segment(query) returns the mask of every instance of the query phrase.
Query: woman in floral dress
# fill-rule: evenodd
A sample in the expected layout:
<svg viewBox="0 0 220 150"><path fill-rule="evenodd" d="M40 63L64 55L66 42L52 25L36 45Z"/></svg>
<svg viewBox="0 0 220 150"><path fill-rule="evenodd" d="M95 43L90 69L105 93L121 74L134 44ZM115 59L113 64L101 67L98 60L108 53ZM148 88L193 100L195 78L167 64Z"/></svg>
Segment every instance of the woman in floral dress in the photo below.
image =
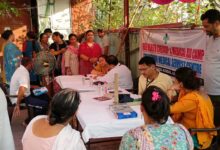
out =
<svg viewBox="0 0 220 150"><path fill-rule="evenodd" d="M193 144L192 139L188 131L182 125L178 124L172 124L167 122L170 112L169 99L165 93L159 88L155 86L149 86L143 94L142 97L141 111L144 117L145 125L136 128L128 131L123 137L120 146L120 150L193 150Z"/></svg>

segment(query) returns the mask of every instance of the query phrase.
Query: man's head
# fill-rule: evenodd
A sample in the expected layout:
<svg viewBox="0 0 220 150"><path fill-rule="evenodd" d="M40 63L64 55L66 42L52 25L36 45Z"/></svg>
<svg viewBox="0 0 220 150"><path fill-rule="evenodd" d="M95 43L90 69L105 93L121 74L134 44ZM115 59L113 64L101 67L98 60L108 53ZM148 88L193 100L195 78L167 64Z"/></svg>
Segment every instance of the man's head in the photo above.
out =
<svg viewBox="0 0 220 150"><path fill-rule="evenodd" d="M201 15L201 18L204 29L207 34L207 35L212 36L216 36L217 34L217 37L220 33L220 12L218 10L214 9L211 9L205 12L205 13Z"/></svg>
<svg viewBox="0 0 220 150"><path fill-rule="evenodd" d="M52 34L52 30L50 28L46 28L44 31L44 32L48 37L49 38Z"/></svg>
<svg viewBox="0 0 220 150"><path fill-rule="evenodd" d="M103 30L102 29L98 29L97 32L98 32L98 36L101 38L104 37L105 34Z"/></svg>
<svg viewBox="0 0 220 150"><path fill-rule="evenodd" d="M27 38L31 40L35 40L37 37L37 36L33 31L29 31L29 33L28 31L26 35L27 37Z"/></svg>
<svg viewBox="0 0 220 150"><path fill-rule="evenodd" d="M113 55L109 55L106 61L107 61L107 65L108 64L110 69L112 69L119 63L117 57Z"/></svg>
<svg viewBox="0 0 220 150"><path fill-rule="evenodd" d="M33 69L33 63L31 58L27 57L23 57L21 61L21 64L29 71Z"/></svg>
<svg viewBox="0 0 220 150"><path fill-rule="evenodd" d="M53 41L56 43L60 41L61 39L61 34L58 32L54 32L52 36Z"/></svg>
<svg viewBox="0 0 220 150"><path fill-rule="evenodd" d="M138 68L141 74L145 76L147 78L148 78L152 77L156 72L157 74L156 65L154 58L149 56L144 56L144 58L143 56L139 62Z"/></svg>

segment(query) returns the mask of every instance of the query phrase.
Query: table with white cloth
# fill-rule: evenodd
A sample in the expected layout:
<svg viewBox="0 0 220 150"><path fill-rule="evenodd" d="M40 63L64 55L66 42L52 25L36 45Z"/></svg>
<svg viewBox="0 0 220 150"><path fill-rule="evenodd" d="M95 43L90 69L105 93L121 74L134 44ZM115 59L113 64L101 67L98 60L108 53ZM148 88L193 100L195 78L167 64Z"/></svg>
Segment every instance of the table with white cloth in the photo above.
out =
<svg viewBox="0 0 220 150"><path fill-rule="evenodd" d="M85 143L89 142L90 139L106 138L115 137L122 137L125 133L127 131L133 128L135 128L144 124L144 120L142 117L140 110L140 105L130 107L137 112L138 116L137 118L121 119L116 119L116 118L109 108L110 105L113 104L113 99L105 101L99 101L94 99L94 97L96 97L100 95L98 91L96 86L91 86L91 84L83 84L82 80L83 76L60 76L55 78L58 84L60 84L61 88L71 88L77 90L88 91L86 92L80 92L80 98L82 102L81 103L78 110L77 114L77 118L83 130L82 135L82 137Z"/></svg>

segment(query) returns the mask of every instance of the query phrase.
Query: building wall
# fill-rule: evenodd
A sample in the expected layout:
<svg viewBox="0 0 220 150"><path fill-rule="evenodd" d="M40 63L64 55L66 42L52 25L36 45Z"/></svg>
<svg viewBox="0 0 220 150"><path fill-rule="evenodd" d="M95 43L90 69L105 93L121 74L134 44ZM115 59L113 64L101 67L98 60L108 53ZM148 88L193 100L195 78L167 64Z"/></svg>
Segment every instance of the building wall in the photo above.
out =
<svg viewBox="0 0 220 150"><path fill-rule="evenodd" d="M72 0L71 3L71 7L72 25L72 32L78 35L83 33L89 29L92 29L92 23L95 18L94 8L93 8L92 4L92 0L78 0L76 3L76 0Z"/></svg>
<svg viewBox="0 0 220 150"><path fill-rule="evenodd" d="M38 10L39 29L40 33L42 33L43 32L45 28L51 28L53 32L56 31L58 31L63 34L65 39L67 39L68 35L72 32L71 21L71 17L70 0L41 0L37 0ZM49 6L48 1L50 1L51 4Z"/></svg>
<svg viewBox="0 0 220 150"><path fill-rule="evenodd" d="M22 44L25 38L26 34L28 30L31 30L31 21L30 12L27 8L27 6L30 6L30 0L11 0L10 3L17 8L18 8L19 14L19 16L10 15L0 16L0 23L1 21L0 28L0 33L1 33L6 29L12 29L15 35L15 43L20 49L22 48Z"/></svg>

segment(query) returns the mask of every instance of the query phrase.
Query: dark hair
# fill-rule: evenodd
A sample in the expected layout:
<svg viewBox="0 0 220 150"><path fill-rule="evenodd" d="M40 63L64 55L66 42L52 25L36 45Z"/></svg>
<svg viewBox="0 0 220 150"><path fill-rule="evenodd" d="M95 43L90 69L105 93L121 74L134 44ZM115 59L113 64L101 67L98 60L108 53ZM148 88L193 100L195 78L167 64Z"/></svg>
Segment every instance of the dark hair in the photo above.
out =
<svg viewBox="0 0 220 150"><path fill-rule="evenodd" d="M58 32L54 32L53 35L55 36L59 36L61 39L61 34Z"/></svg>
<svg viewBox="0 0 220 150"><path fill-rule="evenodd" d="M44 33L52 33L52 30L50 28L46 28L44 31Z"/></svg>
<svg viewBox="0 0 220 150"><path fill-rule="evenodd" d="M139 62L139 65L144 65L142 64L151 65L156 65L156 63L153 57L147 56L145 56L141 58Z"/></svg>
<svg viewBox="0 0 220 150"><path fill-rule="evenodd" d="M218 10L214 9L209 9L211 10L207 10L204 14L201 15L201 19L202 21L206 19L208 19L208 23L212 23L210 24L217 22L215 21L220 21L220 12Z"/></svg>
<svg viewBox="0 0 220 150"><path fill-rule="evenodd" d="M110 55L106 58L108 59L106 60L109 65L117 65L118 64L118 60L116 56L112 55Z"/></svg>
<svg viewBox="0 0 220 150"><path fill-rule="evenodd" d="M28 57L23 57L21 61L21 64L26 67L27 65L28 67L28 63L29 65L32 61L32 59Z"/></svg>
<svg viewBox="0 0 220 150"><path fill-rule="evenodd" d="M60 37L63 41L64 35L63 34L60 34Z"/></svg>
<svg viewBox="0 0 220 150"><path fill-rule="evenodd" d="M36 35L33 31L28 31L30 32L27 32L26 36L30 39L36 39L37 36Z"/></svg>
<svg viewBox="0 0 220 150"><path fill-rule="evenodd" d="M32 47L33 51L37 52L36 42L37 38L37 35L32 31L30 31L27 33L27 37L30 39L32 39Z"/></svg>
<svg viewBox="0 0 220 150"><path fill-rule="evenodd" d="M45 34L46 36L46 33L41 33L40 36L40 42Z"/></svg>
<svg viewBox="0 0 220 150"><path fill-rule="evenodd" d="M170 101L168 97L165 92L161 89L155 86L149 86L144 92L142 95L142 103L141 103L149 117L155 121L156 122L160 124L164 124L168 119L170 112L170 107L169 103ZM154 102L153 97L154 92L157 92L159 96Z"/></svg>
<svg viewBox="0 0 220 150"><path fill-rule="evenodd" d="M106 55L102 55L98 57L100 58L104 58L107 63L108 56Z"/></svg>
<svg viewBox="0 0 220 150"><path fill-rule="evenodd" d="M71 89L63 89L54 96L51 102L49 114L49 123L50 125L54 125L58 123L64 123L75 114L78 108L80 101L79 94L75 91Z"/></svg>
<svg viewBox="0 0 220 150"><path fill-rule="evenodd" d="M72 37L75 37L77 40L77 35L72 33L70 35L69 33L68 39L69 37L69 41Z"/></svg>
<svg viewBox="0 0 220 150"><path fill-rule="evenodd" d="M30 39L32 40L32 47L33 51L37 51L36 43L35 39L36 41L37 37L36 34L32 31L28 31L30 32L27 32L26 36Z"/></svg>
<svg viewBox="0 0 220 150"><path fill-rule="evenodd" d="M102 34L103 30L104 29L97 29L97 32L101 32Z"/></svg>
<svg viewBox="0 0 220 150"><path fill-rule="evenodd" d="M87 30L86 33L86 35L91 32L94 34L94 31L92 30Z"/></svg>
<svg viewBox="0 0 220 150"><path fill-rule="evenodd" d="M12 30L5 30L1 35L2 38L6 40L8 40L11 35L13 35L13 34Z"/></svg>
<svg viewBox="0 0 220 150"><path fill-rule="evenodd" d="M184 67L180 67L182 68L178 68L175 72L175 77L178 81L183 83L183 87L190 90L199 90L199 89L201 85L200 80L197 76L196 78L196 72L191 69L192 68Z"/></svg>

